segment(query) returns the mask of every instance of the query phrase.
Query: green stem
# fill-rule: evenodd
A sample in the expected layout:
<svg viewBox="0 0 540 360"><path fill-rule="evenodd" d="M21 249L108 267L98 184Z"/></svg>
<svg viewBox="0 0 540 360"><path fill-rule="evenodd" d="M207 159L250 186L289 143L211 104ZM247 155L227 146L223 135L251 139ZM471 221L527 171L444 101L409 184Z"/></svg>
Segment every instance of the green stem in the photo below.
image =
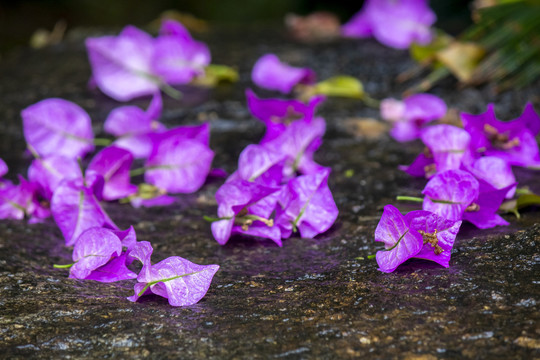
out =
<svg viewBox="0 0 540 360"><path fill-rule="evenodd" d="M210 223L219 221L224 220L229 220L233 218L231 217L225 217L217 218L204 215L203 218L205 221L210 222Z"/></svg>
<svg viewBox="0 0 540 360"><path fill-rule="evenodd" d="M139 168L135 169L134 169L130 171L130 176L132 177L144 174L148 168L144 167Z"/></svg>
<svg viewBox="0 0 540 360"><path fill-rule="evenodd" d="M75 264L73 263L71 264L60 265L58 264L53 264L53 268L59 269L63 269L70 268Z"/></svg>
<svg viewBox="0 0 540 360"><path fill-rule="evenodd" d="M105 138L94 138L93 143L94 141L94 145L99 146L107 146L111 144L112 142L112 140Z"/></svg>
<svg viewBox="0 0 540 360"><path fill-rule="evenodd" d="M146 290L151 286L156 284L160 282L165 282L192 275L202 272L203 271L197 271L195 272L189 273L172 277L163 279L157 280L147 283L145 287L141 290L138 295L139 297L143 295Z"/></svg>
<svg viewBox="0 0 540 360"><path fill-rule="evenodd" d="M34 148L29 144L27 144L27 147L30 152L34 157L35 159L39 159L41 158L40 156Z"/></svg>
<svg viewBox="0 0 540 360"><path fill-rule="evenodd" d="M398 196L397 195L396 200L401 201L406 201L419 202L423 202L424 200L423 198L407 196Z"/></svg>
<svg viewBox="0 0 540 360"><path fill-rule="evenodd" d="M378 109L380 106L380 101L369 96L370 95L365 94L364 95L362 98L364 104L370 107Z"/></svg>
<svg viewBox="0 0 540 360"><path fill-rule="evenodd" d="M159 82L158 84L161 90L173 99L178 100L182 98L182 92L163 82Z"/></svg>
<svg viewBox="0 0 540 360"><path fill-rule="evenodd" d="M376 258L376 255L374 254L370 255L369 256L368 254L367 259L372 259Z"/></svg>

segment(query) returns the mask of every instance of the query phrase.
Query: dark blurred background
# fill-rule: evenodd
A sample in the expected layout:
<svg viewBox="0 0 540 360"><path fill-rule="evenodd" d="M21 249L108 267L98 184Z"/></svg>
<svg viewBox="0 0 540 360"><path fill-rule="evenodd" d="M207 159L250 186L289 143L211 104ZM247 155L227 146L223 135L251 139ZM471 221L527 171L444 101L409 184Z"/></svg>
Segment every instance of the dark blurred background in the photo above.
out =
<svg viewBox="0 0 540 360"><path fill-rule="evenodd" d="M315 11L329 11L336 14L343 23L362 7L363 1L354 2L343 0L148 0L144 1L134 0L1 0L0 5L0 53L4 53L18 46L26 46L37 29L52 30L57 22L61 20L65 21L67 31L76 27L94 27L117 28L130 24L143 27L159 17L162 12L172 10L190 14L211 23L236 24L267 22L283 23L284 16L288 13L305 15ZM437 27L453 34L457 33L470 23L469 0L431 0L430 5L438 17Z"/></svg>

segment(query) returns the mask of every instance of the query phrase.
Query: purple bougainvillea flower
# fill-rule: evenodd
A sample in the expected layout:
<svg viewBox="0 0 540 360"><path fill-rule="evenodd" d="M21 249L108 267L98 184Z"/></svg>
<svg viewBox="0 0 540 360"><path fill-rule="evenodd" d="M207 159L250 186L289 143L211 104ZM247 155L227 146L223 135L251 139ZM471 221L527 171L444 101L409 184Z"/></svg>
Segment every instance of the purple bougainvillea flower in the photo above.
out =
<svg viewBox="0 0 540 360"><path fill-rule="evenodd" d="M487 157L482 157L474 161L470 166L466 166L465 169L473 174L477 179L485 181L496 189L501 189L516 183L516 179L509 164L504 160L500 158L492 156L485 156ZM506 195L506 198L513 198L517 186L512 186Z"/></svg>
<svg viewBox="0 0 540 360"><path fill-rule="evenodd" d="M104 282L111 282L136 278L138 276L126 267L127 253L122 253L122 249L123 245L119 237L110 229L96 227L89 229L82 233L75 243L72 256L75 263L70 269L70 278L94 280Z"/></svg>
<svg viewBox="0 0 540 360"><path fill-rule="evenodd" d="M154 94L151 102L146 112L135 106L125 106L119 107L111 111L104 124L105 131L118 137L114 144L115 146L123 148L131 152L135 158L146 158L150 155L152 148L152 134L162 132L166 130L165 126L158 121L161 115L162 109L162 99L159 92Z"/></svg>
<svg viewBox="0 0 540 360"><path fill-rule="evenodd" d="M151 64L152 68L152 72L169 84L184 84L189 83L196 76L204 73L204 68L210 64L210 52L206 44L194 40L186 29L179 23L173 20L165 20L162 25L160 35L155 39L154 52Z"/></svg>
<svg viewBox="0 0 540 360"><path fill-rule="evenodd" d="M28 179L36 184L39 192L45 200L50 201L54 192L63 180L68 179L66 180L82 179L83 175L79 164L76 159L63 156L58 156L53 155L34 159L28 169Z"/></svg>
<svg viewBox="0 0 540 360"><path fill-rule="evenodd" d="M0 178L4 176L4 175L8 173L8 167L4 160L0 158Z"/></svg>
<svg viewBox="0 0 540 360"><path fill-rule="evenodd" d="M316 107L326 98L323 96L315 96L310 99L308 104L295 100L273 99L264 99L258 98L252 90L248 88L246 95L249 109L252 114L266 125L266 132L259 144L263 144L272 140L284 132L287 127L294 121L301 120L305 122L310 123L313 118Z"/></svg>
<svg viewBox="0 0 540 360"><path fill-rule="evenodd" d="M160 188L164 189L172 193L191 193L197 190L203 185L210 170L214 154L209 148L206 136L208 124L198 127L184 127L181 129L174 129L159 135L154 141L154 147L145 165L147 169L145 173L145 181Z"/></svg>
<svg viewBox="0 0 540 360"><path fill-rule="evenodd" d="M477 153L481 153L487 156L495 156L507 161L510 165L540 167L540 155L538 145L535 139L535 136L540 126L540 119L533 109L532 105L528 104L520 117L508 122L503 122L496 119L494 108L494 104L489 104L486 113L477 115L465 114L461 115L465 129L471 134L471 150Z"/></svg>
<svg viewBox="0 0 540 360"><path fill-rule="evenodd" d="M399 169L407 173L412 176L419 177L424 177L424 176L428 178L432 176L435 172L435 167L434 160L432 156L427 156L423 152L417 156L417 158L408 166L404 165L400 165Z"/></svg>
<svg viewBox="0 0 540 360"><path fill-rule="evenodd" d="M442 118L447 112L447 107L444 101L438 97L430 94L417 94L409 97L402 101L390 98L382 100L380 108L382 118L392 123L393 127L389 134L396 140L402 142L410 141L419 138L425 124L434 120Z"/></svg>
<svg viewBox="0 0 540 360"><path fill-rule="evenodd" d="M428 148L433 159L436 172L443 172L447 170L459 169L463 163L470 163L472 160L469 151L470 135L464 130L455 126L444 124L427 127L421 135L421 139Z"/></svg>
<svg viewBox="0 0 540 360"><path fill-rule="evenodd" d="M281 234L275 235L279 230L269 217L275 208L275 201L271 202L266 202L261 206L255 207L256 204L268 196L278 191L279 188L271 187L248 181L239 179L227 182L220 187L216 193L216 200L218 204L218 214L219 220L212 223L211 227L214 237L219 244L224 245L229 239L233 232L239 232L246 233L254 226L264 225L266 228L266 235L258 227L256 236L267 237L271 239L281 246ZM252 207L256 209L256 215L252 211Z"/></svg>
<svg viewBox="0 0 540 360"><path fill-rule="evenodd" d="M312 238L319 234L328 230L333 224L337 218L338 210L333 198L332 194L328 187L327 181L331 169L325 168L313 174L300 176L293 179L288 182L286 189L287 193L285 202L282 205L282 209L276 217L276 222L280 228L284 238L290 237L291 233L297 229L302 237L307 238Z"/></svg>
<svg viewBox="0 0 540 360"><path fill-rule="evenodd" d="M265 54L257 60L252 71L252 81L259 87L271 90L276 90L285 94L290 93L294 86L300 83L305 84L313 84L315 81L315 73L310 68L297 68L281 62L277 56L273 54Z"/></svg>
<svg viewBox="0 0 540 360"><path fill-rule="evenodd" d="M417 255L421 250L423 246L423 242L422 235L415 230L409 228L409 225L404 216L400 213L398 209L391 205L385 205L383 214L375 231L375 241L379 241L385 243L385 250L378 251L376 254L376 260L380 271L389 273L394 271L398 266L407 260Z"/></svg>
<svg viewBox="0 0 540 360"><path fill-rule="evenodd" d="M98 188L103 186L103 179L93 181L88 179L89 175L87 171L87 178L85 182L81 179L65 180L60 184L53 194L51 202L51 209L54 219L64 236L67 246L73 245L80 235L86 230L95 227L106 227L117 231L117 227L101 207L98 200L99 196L96 196L96 192L99 192ZM91 174L95 179L99 179L99 176L95 176Z"/></svg>
<svg viewBox="0 0 540 360"><path fill-rule="evenodd" d="M385 45L399 49L406 49L414 42L426 45L432 40L432 33L429 27L435 22L436 17L429 7L426 0L366 0L363 7L359 13L358 13L342 27L343 36L358 38L373 36L380 42Z"/></svg>
<svg viewBox="0 0 540 360"><path fill-rule="evenodd" d="M56 98L49 98L41 101L28 107L21 112L23 123L23 130L26 141L38 155L43 156L53 155L74 158L82 157L89 152L93 151L94 147L93 140L93 133L91 125L91 120L87 113L79 106L69 101Z"/></svg>
<svg viewBox="0 0 540 360"><path fill-rule="evenodd" d="M159 91L159 78L152 71L152 60L154 53L154 39L146 33L132 26L126 26L118 36L106 36L86 39L86 46L94 80L99 89L107 95L118 101L127 101L140 96L153 94Z"/></svg>
<svg viewBox="0 0 540 360"><path fill-rule="evenodd" d="M120 199L129 196L137 191L137 186L131 184L130 169L133 159L133 155L128 151L114 146L110 146L105 148L95 155L88 166L88 171L94 171L103 176L104 180L103 197L107 201Z"/></svg>
<svg viewBox="0 0 540 360"><path fill-rule="evenodd" d="M456 221L448 220L431 212L419 210L420 211L412 211L406 214L405 219L411 229L419 232L422 236L424 245L421 249L414 257L433 261L445 267L449 267L449 263L452 249L456 236L460 228L462 221Z"/></svg>
<svg viewBox="0 0 540 360"><path fill-rule="evenodd" d="M130 199L130 203L134 208L147 207L168 206L179 200L175 197L171 196L163 194L165 195L160 195L149 199L145 199L137 197Z"/></svg>
<svg viewBox="0 0 540 360"><path fill-rule="evenodd" d="M261 145L251 144L246 147L239 156L238 169L236 173L237 177L236 178L250 181L254 181L267 186L277 186L281 185L283 177L283 171L285 155L271 150Z"/></svg>
<svg viewBox="0 0 540 360"><path fill-rule="evenodd" d="M144 265L137 278L138 283L134 287L135 294L127 299L135 302L143 295L152 293L167 298L171 306L187 306L195 304L206 295L213 277L219 268L219 265L198 265L191 262L178 256L170 257L154 265L151 264L151 255L153 250L149 242L139 242L130 255L138 259Z"/></svg>
<svg viewBox="0 0 540 360"><path fill-rule="evenodd" d="M36 203L34 200L36 189L36 185L31 182L29 182L21 176L19 176L20 183L16 185L6 182L0 184L0 219L13 219L22 220L25 215L32 215L36 209Z"/></svg>
<svg viewBox="0 0 540 360"><path fill-rule="evenodd" d="M496 213L499 209L507 194L510 189L515 188L516 184L512 184L501 189L497 189L482 180L479 180L480 186L479 195L472 205L467 208L463 215L463 219L470 222L477 227L481 229L491 228L497 226L506 226L510 224Z"/></svg>
<svg viewBox="0 0 540 360"><path fill-rule="evenodd" d="M317 164L313 161L313 155L322 142L322 136L325 134L326 126L324 119L319 117L315 117L310 124L302 121L298 121L291 123L281 135L271 141L264 144L264 146L273 151L282 154L286 155L286 161L285 176L293 176L298 170L303 174L309 174L317 172L324 167Z"/></svg>
<svg viewBox="0 0 540 360"><path fill-rule="evenodd" d="M423 204L423 210L432 212L442 217L453 221L457 221L461 220L466 209L477 199L479 192L479 183L470 173L460 170L450 170L436 174L433 178L431 178L422 192L425 196Z"/></svg>

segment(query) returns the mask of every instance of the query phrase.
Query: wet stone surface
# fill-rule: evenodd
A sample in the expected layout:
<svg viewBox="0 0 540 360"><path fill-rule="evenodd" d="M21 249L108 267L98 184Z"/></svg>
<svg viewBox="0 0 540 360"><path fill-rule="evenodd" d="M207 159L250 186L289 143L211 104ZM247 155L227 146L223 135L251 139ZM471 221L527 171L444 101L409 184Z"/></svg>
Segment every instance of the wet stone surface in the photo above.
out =
<svg viewBox="0 0 540 360"><path fill-rule="evenodd" d="M196 194L181 196L179 202L167 208L139 209L112 203L105 208L121 228L134 225L139 239L153 242L154 262L176 254L197 263L221 265L207 295L198 305L175 309L160 297L147 297L135 304L124 299L132 294L132 281L109 284L67 279L67 270L54 270L52 264L70 262L70 250L63 246L63 237L52 221L34 225L13 221L0 222L0 353L2 358L187 358L191 359L262 358L294 359L315 358L389 358L422 359L450 358L529 359L540 356L539 304L540 208L525 210L520 220L505 215L512 225L480 232L467 224L457 238L449 270L422 260L411 260L391 274L380 273L374 260L355 260L376 252L381 246L373 242L373 234L384 205L392 202L396 195L418 195L425 182L398 171L397 165L410 163L422 146L416 142L403 147L385 135L370 137L351 128L355 118L377 118L378 111L347 99L329 99L319 110L329 124L324 143L316 155L316 161L331 167L330 185L341 214L331 230L315 239L290 238L281 249L270 242L237 237L222 247L215 242L202 216L216 214L214 195L222 180L211 180ZM291 41L282 33L262 28L244 29L224 29L200 36L209 43L215 62L239 67L241 82L212 90L186 88L183 102L166 99L163 121L169 126L210 120L212 127L211 145L216 154L214 165L233 172L242 147L259 140L264 128L248 113L243 93L249 82L250 67L259 56L271 50L290 63L313 67L321 80L335 74L347 74L360 77L373 97L399 96L406 86L393 83L394 76L412 65L405 52L388 49L370 41L356 42L342 40L328 44L307 46ZM0 61L0 117L2 121L0 156L8 162L11 177L25 172L31 158L25 155L19 110L46 97L60 97L77 102L92 115L95 133L102 136L102 124L108 112L119 104L86 86L90 73L80 33L74 34L65 43L41 51L21 50ZM500 119L517 118L527 100L538 103L538 84L527 89L496 94L491 87L458 90L451 79L432 90L454 108L473 113L483 112L487 103L494 102ZM539 175L522 170L516 172L521 183L538 188ZM145 108L149 99L132 102ZM400 204L402 210L414 209Z"/></svg>

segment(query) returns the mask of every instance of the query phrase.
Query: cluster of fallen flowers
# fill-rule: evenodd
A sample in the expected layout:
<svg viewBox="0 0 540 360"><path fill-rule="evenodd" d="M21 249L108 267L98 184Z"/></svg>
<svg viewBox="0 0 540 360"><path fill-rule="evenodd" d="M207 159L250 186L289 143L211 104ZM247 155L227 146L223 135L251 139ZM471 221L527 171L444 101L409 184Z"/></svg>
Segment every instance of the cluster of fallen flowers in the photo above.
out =
<svg viewBox="0 0 540 360"><path fill-rule="evenodd" d="M100 200L130 202L134 207L172 204L176 199L168 194L192 193L203 185L209 173L214 154L209 147L209 124L168 129L158 121L161 115L162 103L158 85L181 83L198 72L209 56L206 46L192 40L187 31L178 23L166 21L158 38L154 39L136 28L128 27L119 35L88 39L87 44L94 80L103 92L118 100L124 100L152 92L153 98L146 112L136 106L122 106L113 110L106 119L104 126L106 132L117 137L111 145L111 140L94 138L90 116L80 107L71 101L55 98L45 99L22 110L23 130L28 149L35 156L28 170L28 180L19 175L20 183L16 185L4 179L0 188L0 218L23 219L26 215L33 224L51 216L63 234L66 246L73 246L73 264L54 266L60 268L69 268L71 278L111 282L136 278L135 294L127 299L135 301L141 296L152 293L165 297L172 306L191 305L200 300L207 291L219 265L198 265L177 256L169 257L156 264L151 263L152 245L147 241L137 241L134 227L121 231L100 205ZM93 156L84 172L81 159L94 151L96 145L107 145ZM139 261L143 266L138 275L130 269L134 261ZM145 182L138 185L132 183L132 176L144 175ZM144 161L144 167L131 170L135 158ZM7 173L7 166L0 160L0 177ZM169 69L177 78L167 72L169 60L172 67L182 63L181 69ZM152 68L140 67L152 58ZM151 43L152 55L142 49ZM193 46L185 48L190 41Z"/></svg>
<svg viewBox="0 0 540 360"><path fill-rule="evenodd" d="M314 116L316 107L324 98L320 96L315 97L307 104L294 100L272 99L260 99L249 89L246 93L249 111L266 125L266 132L259 144L252 144L246 147L239 156L238 169L233 173L216 193L216 199L218 203L218 219L213 219L212 230L215 239L221 244L225 244L233 233L245 234L270 239L282 247L282 239L288 238L297 230L303 238L311 238L329 229L337 218L338 210L327 184L330 169L313 162L313 154L321 144L325 128L324 118Z"/></svg>
<svg viewBox="0 0 540 360"><path fill-rule="evenodd" d="M497 213L505 199L511 199L516 192L517 183L511 166L540 168L540 153L535 137L540 132L540 118L531 105L527 104L521 116L509 122L503 122L496 119L493 105L489 106L486 112L480 115L462 114L463 128L447 124L425 125L443 116L447 109L442 100L427 94L418 94L401 101L393 99L384 100L381 104L381 117L395 124L390 134L399 141L407 141L420 137L426 147L424 152L417 157L412 164L400 168L413 176L425 177L429 180L423 190L424 198L399 196L397 200L421 201L423 210L410 212L403 216L393 205L387 205L375 232L375 240L385 243L385 249L377 252L376 259L381 271L392 272L401 264L411 258L427 259L448 267L453 245L462 221L467 221L481 229L510 224Z"/></svg>

